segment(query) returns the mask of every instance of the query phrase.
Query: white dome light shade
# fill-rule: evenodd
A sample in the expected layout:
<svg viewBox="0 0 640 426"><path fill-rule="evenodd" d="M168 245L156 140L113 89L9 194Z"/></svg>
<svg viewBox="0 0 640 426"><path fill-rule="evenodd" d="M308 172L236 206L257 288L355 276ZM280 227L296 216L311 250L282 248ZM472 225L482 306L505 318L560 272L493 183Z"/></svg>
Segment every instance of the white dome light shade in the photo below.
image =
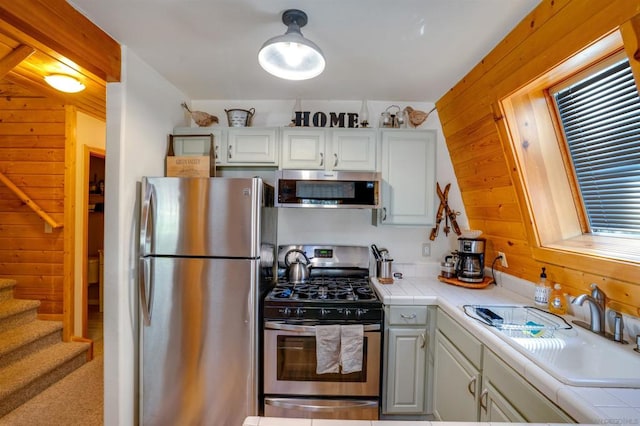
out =
<svg viewBox="0 0 640 426"><path fill-rule="evenodd" d="M60 91L68 93L76 93L81 91L85 89L85 85L78 80L74 77L68 75L60 74L53 74L44 77L45 81L51 86Z"/></svg>
<svg viewBox="0 0 640 426"><path fill-rule="evenodd" d="M288 26L287 32L283 35L271 38L262 47L258 55L259 62L263 69L275 76L289 80L304 80L312 78L322 73L326 64L323 54L319 47L309 40L304 38L300 31L300 27L306 25L307 19L305 12L297 10L288 10L283 13L283 23Z"/></svg>

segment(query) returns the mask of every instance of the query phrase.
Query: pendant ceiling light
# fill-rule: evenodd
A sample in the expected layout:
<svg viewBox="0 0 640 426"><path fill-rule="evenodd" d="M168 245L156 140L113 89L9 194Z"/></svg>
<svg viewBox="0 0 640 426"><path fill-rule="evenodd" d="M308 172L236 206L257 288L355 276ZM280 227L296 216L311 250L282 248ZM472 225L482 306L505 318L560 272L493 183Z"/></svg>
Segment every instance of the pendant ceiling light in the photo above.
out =
<svg viewBox="0 0 640 426"><path fill-rule="evenodd" d="M303 36L300 30L307 22L307 15L302 11L294 9L284 11L282 21L288 28L284 35L274 37L266 41L260 50L258 58L260 64L267 72L280 78L291 80L306 80L317 76L323 72L326 63L322 52L317 45Z"/></svg>

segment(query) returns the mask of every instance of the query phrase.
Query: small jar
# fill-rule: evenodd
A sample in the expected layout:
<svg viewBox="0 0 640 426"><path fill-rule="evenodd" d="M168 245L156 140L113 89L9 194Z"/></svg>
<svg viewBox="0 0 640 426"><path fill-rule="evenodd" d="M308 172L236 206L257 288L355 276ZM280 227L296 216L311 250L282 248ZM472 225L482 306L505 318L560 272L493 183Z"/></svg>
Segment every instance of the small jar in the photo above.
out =
<svg viewBox="0 0 640 426"><path fill-rule="evenodd" d="M445 278L456 278L455 263L451 260L451 257L447 257L444 262L441 263L441 276Z"/></svg>

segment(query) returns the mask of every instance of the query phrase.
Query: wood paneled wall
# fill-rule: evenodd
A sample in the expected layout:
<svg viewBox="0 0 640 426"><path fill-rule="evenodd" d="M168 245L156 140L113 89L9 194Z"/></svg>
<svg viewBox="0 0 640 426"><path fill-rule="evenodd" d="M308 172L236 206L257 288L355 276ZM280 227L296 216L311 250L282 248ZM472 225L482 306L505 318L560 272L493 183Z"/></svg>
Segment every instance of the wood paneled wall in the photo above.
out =
<svg viewBox="0 0 640 426"><path fill-rule="evenodd" d="M14 85L0 82L0 138L0 169L13 183L30 197L57 222L64 223L65 126L65 106L45 98L33 96ZM0 183L0 276L4 278L15 278L18 283L15 289L15 298L37 299L42 302L39 314L57 316L63 314L63 284L64 228L53 229L50 233L45 231L45 222L5 186Z"/></svg>
<svg viewBox="0 0 640 426"><path fill-rule="evenodd" d="M440 119L471 227L482 230L487 240L487 259L490 263L499 251L506 253L509 265L507 273L532 281L537 281L541 266L547 266L550 279L562 283L570 294L586 293L590 283L595 282L602 286L612 301L612 308L639 316L640 296L640 268L636 267L635 274L625 273L622 280L614 274L600 275L579 267L566 267L559 262L551 265L534 260L532 245L536 242L524 197L500 108L500 101L553 67L630 20L640 12L640 0L545 0L534 10L465 77L436 103Z"/></svg>

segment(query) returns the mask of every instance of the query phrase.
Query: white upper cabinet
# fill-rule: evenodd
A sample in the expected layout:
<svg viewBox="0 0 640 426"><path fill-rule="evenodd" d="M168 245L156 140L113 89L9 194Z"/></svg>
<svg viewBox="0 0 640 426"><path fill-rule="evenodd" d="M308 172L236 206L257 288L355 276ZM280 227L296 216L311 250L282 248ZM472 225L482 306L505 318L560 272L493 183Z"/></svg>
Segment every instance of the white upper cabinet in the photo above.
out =
<svg viewBox="0 0 640 426"><path fill-rule="evenodd" d="M197 156L208 155L210 151L210 135L213 134L215 159L217 165L222 165L226 156L226 144L223 138L223 131L219 128L200 127L196 128L186 127L174 128L174 154L177 156Z"/></svg>
<svg viewBox="0 0 640 426"><path fill-rule="evenodd" d="M437 137L435 130L382 130L381 170L382 174L382 207L378 213L378 223L396 225L433 225L435 221L436 152Z"/></svg>
<svg viewBox="0 0 640 426"><path fill-rule="evenodd" d="M249 127L243 128L228 128L227 145L227 163L232 164L238 163L249 164L278 165L278 153L277 132L277 128L253 128Z"/></svg>
<svg viewBox="0 0 640 426"><path fill-rule="evenodd" d="M174 137L174 151L176 156L189 155L208 155L210 142L209 135L213 134L214 138L216 165L221 166L278 166L279 151L278 128L233 127L229 128L191 127L175 127L173 135L181 135L185 137Z"/></svg>
<svg viewBox="0 0 640 426"><path fill-rule="evenodd" d="M334 129L331 133L331 154L327 160L332 170L355 171L375 171L376 167L376 152L377 132L372 129Z"/></svg>
<svg viewBox="0 0 640 426"><path fill-rule="evenodd" d="M282 154L281 169L361 171L375 171L376 165L377 132L373 129L329 129L285 128L282 132Z"/></svg>
<svg viewBox="0 0 640 426"><path fill-rule="evenodd" d="M281 168L288 169L321 170L325 169L325 150L326 132L322 129L292 128L285 128L282 132L282 155Z"/></svg>

